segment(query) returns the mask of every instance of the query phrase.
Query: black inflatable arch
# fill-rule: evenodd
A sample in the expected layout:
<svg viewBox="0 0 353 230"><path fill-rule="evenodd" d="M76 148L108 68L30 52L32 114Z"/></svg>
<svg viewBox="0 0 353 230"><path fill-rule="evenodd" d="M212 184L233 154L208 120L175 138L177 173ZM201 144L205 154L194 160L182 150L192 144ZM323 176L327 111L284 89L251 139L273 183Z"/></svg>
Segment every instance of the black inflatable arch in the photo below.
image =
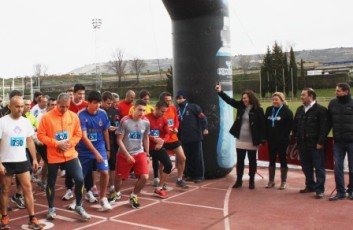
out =
<svg viewBox="0 0 353 230"><path fill-rule="evenodd" d="M173 48L174 63L173 70L174 77L173 81L174 91L183 90L187 91L190 96L190 101L199 104L203 109L209 121L209 129L210 133L205 139L203 143L205 166L205 178L216 178L225 176L231 171L235 163L235 140L228 132L233 122L233 109L229 106L225 105L223 101L219 99L214 89L215 83L220 82L224 91L228 94L232 96L232 67L230 47L230 32L229 23L228 0L162 0L172 20Z"/></svg>

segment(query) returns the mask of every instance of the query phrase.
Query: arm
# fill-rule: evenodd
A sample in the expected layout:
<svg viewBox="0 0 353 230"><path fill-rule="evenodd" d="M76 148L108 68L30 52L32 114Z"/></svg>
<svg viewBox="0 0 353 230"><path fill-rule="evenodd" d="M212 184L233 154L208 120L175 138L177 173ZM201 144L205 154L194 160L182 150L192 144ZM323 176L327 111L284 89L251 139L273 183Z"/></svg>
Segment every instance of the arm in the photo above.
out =
<svg viewBox="0 0 353 230"><path fill-rule="evenodd" d="M37 136L38 140L47 146L57 148L59 144L59 142L54 138L49 137L49 133L48 133L51 129L49 128L48 121L46 116L45 116L41 119L37 132Z"/></svg>
<svg viewBox="0 0 353 230"><path fill-rule="evenodd" d="M265 140L266 130L265 124L266 124L265 118L264 111L261 107L257 110L259 110L257 114L258 114L259 125L260 133L260 140L262 144Z"/></svg>
<svg viewBox="0 0 353 230"><path fill-rule="evenodd" d="M75 121L74 123L75 125L73 135L70 139L69 142L71 146L71 147L75 147L81 139L82 137L82 132L81 128L80 121L77 115L75 113L75 119L74 117Z"/></svg>
<svg viewBox="0 0 353 230"><path fill-rule="evenodd" d="M288 111L286 123L286 137L289 136L293 127L293 113L288 107L288 110L286 111Z"/></svg>
<svg viewBox="0 0 353 230"><path fill-rule="evenodd" d="M143 140L143 144L144 150L147 154L148 157L149 155L149 127L144 133Z"/></svg>
<svg viewBox="0 0 353 230"><path fill-rule="evenodd" d="M133 163L135 162L134 158L130 155L125 146L123 142L123 140L124 134L117 134L117 141L119 148L119 153L121 153L125 155L125 157L129 163Z"/></svg>
<svg viewBox="0 0 353 230"><path fill-rule="evenodd" d="M228 104L237 109L241 107L242 106L243 106L242 102L240 101L236 101L235 99L231 98L225 93L223 91L219 91L221 92L218 92L218 95Z"/></svg>
<svg viewBox="0 0 353 230"><path fill-rule="evenodd" d="M34 143L34 142L31 136L26 138L27 147L33 160L33 168L35 172L36 172L38 168L38 164L36 156L36 149Z"/></svg>
<svg viewBox="0 0 353 230"><path fill-rule="evenodd" d="M204 135L207 135L208 133L208 122L207 118L203 112L202 111L201 107L197 105L196 106L196 110L197 116L200 121L202 130Z"/></svg>
<svg viewBox="0 0 353 230"><path fill-rule="evenodd" d="M103 132L105 143L106 149L108 160L110 157L110 150L111 152L110 148L110 144L109 131L108 129L104 130Z"/></svg>
<svg viewBox="0 0 353 230"><path fill-rule="evenodd" d="M104 159L103 158L96 148L94 147L92 143L89 139L87 135L87 131L83 131L82 134L82 140L90 152L94 154L97 161L98 162L102 163Z"/></svg>
<svg viewBox="0 0 353 230"><path fill-rule="evenodd" d="M322 107L320 108L319 119L319 137L318 141L317 146L318 149L322 148L324 145L325 144L329 129L328 120L328 111L326 108Z"/></svg>

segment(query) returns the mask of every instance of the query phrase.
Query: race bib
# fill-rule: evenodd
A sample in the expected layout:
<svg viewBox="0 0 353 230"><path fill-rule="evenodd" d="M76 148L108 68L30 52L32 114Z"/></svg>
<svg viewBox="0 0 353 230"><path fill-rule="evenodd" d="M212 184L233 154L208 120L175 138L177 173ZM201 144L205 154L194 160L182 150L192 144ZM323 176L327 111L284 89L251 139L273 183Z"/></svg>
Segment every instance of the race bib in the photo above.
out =
<svg viewBox="0 0 353 230"><path fill-rule="evenodd" d="M168 122L168 126L174 126L174 120L172 119L168 119L167 122Z"/></svg>
<svg viewBox="0 0 353 230"><path fill-rule="evenodd" d="M141 136L142 136L140 132L134 131L136 132L130 132L128 136L130 140L141 140L142 139Z"/></svg>
<svg viewBox="0 0 353 230"><path fill-rule="evenodd" d="M92 142L97 141L97 133L88 133L87 136L88 134L88 139Z"/></svg>
<svg viewBox="0 0 353 230"><path fill-rule="evenodd" d="M55 139L58 141L67 140L68 138L68 133L67 131L63 131L61 132L57 132L55 135Z"/></svg>
<svg viewBox="0 0 353 230"><path fill-rule="evenodd" d="M160 131L158 130L151 130L150 132L150 136L155 137L159 137L160 133Z"/></svg>
<svg viewBox="0 0 353 230"><path fill-rule="evenodd" d="M10 140L10 146L13 147L20 147L24 145L24 137L11 137Z"/></svg>

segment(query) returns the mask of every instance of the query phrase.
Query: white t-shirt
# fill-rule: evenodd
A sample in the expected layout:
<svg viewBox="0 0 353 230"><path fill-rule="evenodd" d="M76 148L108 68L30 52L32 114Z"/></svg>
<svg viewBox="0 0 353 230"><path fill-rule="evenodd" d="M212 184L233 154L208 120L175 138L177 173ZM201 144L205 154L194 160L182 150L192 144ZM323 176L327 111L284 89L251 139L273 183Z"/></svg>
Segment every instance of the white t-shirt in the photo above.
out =
<svg viewBox="0 0 353 230"><path fill-rule="evenodd" d="M0 118L0 157L1 162L22 162L27 161L26 150L26 138L34 135L34 129L30 123L29 120L21 116L20 118L15 120L8 115Z"/></svg>
<svg viewBox="0 0 353 230"><path fill-rule="evenodd" d="M35 106L34 105L30 111L38 120L38 116L41 114L45 114L46 112L46 108L41 109L38 105L37 103Z"/></svg>

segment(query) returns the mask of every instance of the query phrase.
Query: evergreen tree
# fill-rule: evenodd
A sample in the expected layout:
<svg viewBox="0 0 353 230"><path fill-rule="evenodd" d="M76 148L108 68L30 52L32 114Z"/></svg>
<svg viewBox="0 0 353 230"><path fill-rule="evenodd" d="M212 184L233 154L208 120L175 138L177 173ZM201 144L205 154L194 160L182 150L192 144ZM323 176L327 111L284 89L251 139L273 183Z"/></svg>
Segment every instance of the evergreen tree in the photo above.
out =
<svg viewBox="0 0 353 230"><path fill-rule="evenodd" d="M284 53L283 56L283 69L285 85L285 89L284 91L287 96L288 96L291 89L291 81L290 76L288 70L288 66L287 53Z"/></svg>
<svg viewBox="0 0 353 230"><path fill-rule="evenodd" d="M263 63L261 67L261 79L262 93L262 97L265 97L267 92L272 92L273 84L271 84L272 74L272 55L269 47L267 47L267 52L263 60ZM272 85L272 89L271 87Z"/></svg>
<svg viewBox="0 0 353 230"><path fill-rule="evenodd" d="M274 77L273 75L275 91L283 91L284 86L285 82L283 80L284 75L283 74L284 70L283 63L283 52L281 47L275 42L272 49L273 61L273 71Z"/></svg>
<svg viewBox="0 0 353 230"><path fill-rule="evenodd" d="M170 68L169 67L166 74L167 78L166 80L167 84L167 91L173 94L173 68L171 65Z"/></svg>
<svg viewBox="0 0 353 230"><path fill-rule="evenodd" d="M304 62L301 58L301 64L300 62L301 68L301 76L303 80L304 86L305 89L306 85L306 79L304 67Z"/></svg>
<svg viewBox="0 0 353 230"><path fill-rule="evenodd" d="M297 95L298 87L298 68L296 62L295 55L293 49L293 47L291 47L290 52L290 59L289 70L289 74L291 79L290 83L291 82L293 78L293 93L295 97ZM290 87L292 91L292 84Z"/></svg>

